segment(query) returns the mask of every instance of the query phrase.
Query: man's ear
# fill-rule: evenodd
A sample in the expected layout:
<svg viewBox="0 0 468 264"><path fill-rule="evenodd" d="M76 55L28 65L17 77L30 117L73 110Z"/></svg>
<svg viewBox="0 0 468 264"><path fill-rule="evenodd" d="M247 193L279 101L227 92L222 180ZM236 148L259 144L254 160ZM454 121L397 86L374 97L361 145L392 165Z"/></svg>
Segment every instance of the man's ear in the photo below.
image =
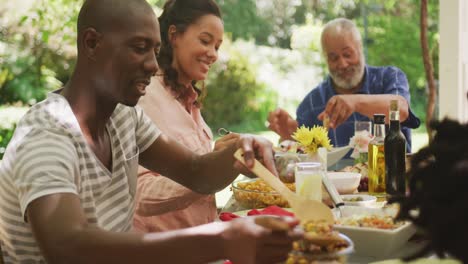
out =
<svg viewBox="0 0 468 264"><path fill-rule="evenodd" d="M86 55L86 57L90 58L91 60L95 60L97 50L99 49L102 34L98 32L93 28L89 28L84 31L82 39L82 44L81 42L84 51Z"/></svg>
<svg viewBox="0 0 468 264"><path fill-rule="evenodd" d="M177 30L175 25L170 25L168 29L168 37L169 43L170 43L172 47L174 47L176 38L177 38Z"/></svg>

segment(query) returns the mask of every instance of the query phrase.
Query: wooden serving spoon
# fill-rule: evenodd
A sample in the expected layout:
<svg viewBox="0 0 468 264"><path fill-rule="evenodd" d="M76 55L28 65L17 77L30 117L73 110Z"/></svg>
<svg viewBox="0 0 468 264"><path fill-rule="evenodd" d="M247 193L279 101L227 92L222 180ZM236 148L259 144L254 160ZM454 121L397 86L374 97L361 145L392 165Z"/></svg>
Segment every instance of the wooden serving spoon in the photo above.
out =
<svg viewBox="0 0 468 264"><path fill-rule="evenodd" d="M257 160L255 160L254 165L251 171L261 178L286 199L291 207L296 217L302 222L324 220L330 224L334 224L334 217L330 208L321 202L307 199L296 194L290 190L276 177L269 171ZM234 157L243 164L245 165L245 162L242 149L238 149L234 154Z"/></svg>

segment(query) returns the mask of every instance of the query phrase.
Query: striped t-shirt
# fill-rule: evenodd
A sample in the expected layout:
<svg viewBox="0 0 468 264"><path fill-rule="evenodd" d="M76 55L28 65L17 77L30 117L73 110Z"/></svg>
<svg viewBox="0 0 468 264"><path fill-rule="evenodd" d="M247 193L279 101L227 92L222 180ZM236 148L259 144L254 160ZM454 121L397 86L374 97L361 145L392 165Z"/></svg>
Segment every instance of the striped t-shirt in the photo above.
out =
<svg viewBox="0 0 468 264"><path fill-rule="evenodd" d="M139 152L146 150L161 133L139 107L130 107L119 104L106 125L110 138L112 153L112 171L108 170L97 158L86 142L75 116L65 98L55 93L50 93L48 98L32 107L19 123L0 165L0 240L3 258L6 263L45 263L34 238L29 225L25 220L25 212L29 203L42 196L58 193L72 193L79 196L83 210L90 225L111 231L127 231L131 229L135 194Z"/></svg>

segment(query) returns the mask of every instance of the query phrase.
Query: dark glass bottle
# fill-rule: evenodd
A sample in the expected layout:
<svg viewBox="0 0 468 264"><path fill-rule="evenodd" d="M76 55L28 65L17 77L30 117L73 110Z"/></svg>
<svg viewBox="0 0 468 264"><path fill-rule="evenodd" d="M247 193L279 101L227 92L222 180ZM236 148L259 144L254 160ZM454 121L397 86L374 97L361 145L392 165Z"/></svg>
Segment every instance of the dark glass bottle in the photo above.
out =
<svg viewBox="0 0 468 264"><path fill-rule="evenodd" d="M398 195L405 195L406 190L405 171L406 140L400 129L399 111L398 100L392 100L390 104L390 110L389 114L390 120L390 126L384 142L385 162L386 188L387 194L391 196Z"/></svg>

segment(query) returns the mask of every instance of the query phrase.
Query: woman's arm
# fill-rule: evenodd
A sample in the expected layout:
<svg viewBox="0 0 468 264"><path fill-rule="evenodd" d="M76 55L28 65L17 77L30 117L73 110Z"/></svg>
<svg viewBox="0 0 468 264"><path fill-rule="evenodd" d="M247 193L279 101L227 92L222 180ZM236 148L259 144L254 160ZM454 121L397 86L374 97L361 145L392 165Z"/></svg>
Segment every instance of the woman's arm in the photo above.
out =
<svg viewBox="0 0 468 264"><path fill-rule="evenodd" d="M275 174L277 174L274 164L273 157L272 143L265 138L249 135L241 135L238 140L221 150L212 152L204 155L198 155L194 153L165 135L160 135L151 146L140 155L140 164L153 171L157 171L164 175L194 191L204 194L211 194L221 190L233 181L237 177L240 172L244 174L250 174L249 170L234 159L233 154L239 148L243 148L247 166L253 166L253 159L256 157L264 161L267 168ZM193 177L183 177L188 174Z"/></svg>
<svg viewBox="0 0 468 264"><path fill-rule="evenodd" d="M159 215L173 211L185 209L186 208L196 201L207 196L192 191L181 185L163 176L150 171L138 176L137 186L138 196L136 207L136 214L143 216L152 216Z"/></svg>
<svg viewBox="0 0 468 264"><path fill-rule="evenodd" d="M137 200L136 213L142 216L151 216L163 214L172 211L185 209L196 201L207 196L196 193L177 183L157 173L147 170L138 176L137 190L139 194L139 199ZM230 133L218 139L215 143L214 151L222 150L235 143L240 137L240 135L236 133ZM187 175L187 177L192 177L192 175Z"/></svg>

